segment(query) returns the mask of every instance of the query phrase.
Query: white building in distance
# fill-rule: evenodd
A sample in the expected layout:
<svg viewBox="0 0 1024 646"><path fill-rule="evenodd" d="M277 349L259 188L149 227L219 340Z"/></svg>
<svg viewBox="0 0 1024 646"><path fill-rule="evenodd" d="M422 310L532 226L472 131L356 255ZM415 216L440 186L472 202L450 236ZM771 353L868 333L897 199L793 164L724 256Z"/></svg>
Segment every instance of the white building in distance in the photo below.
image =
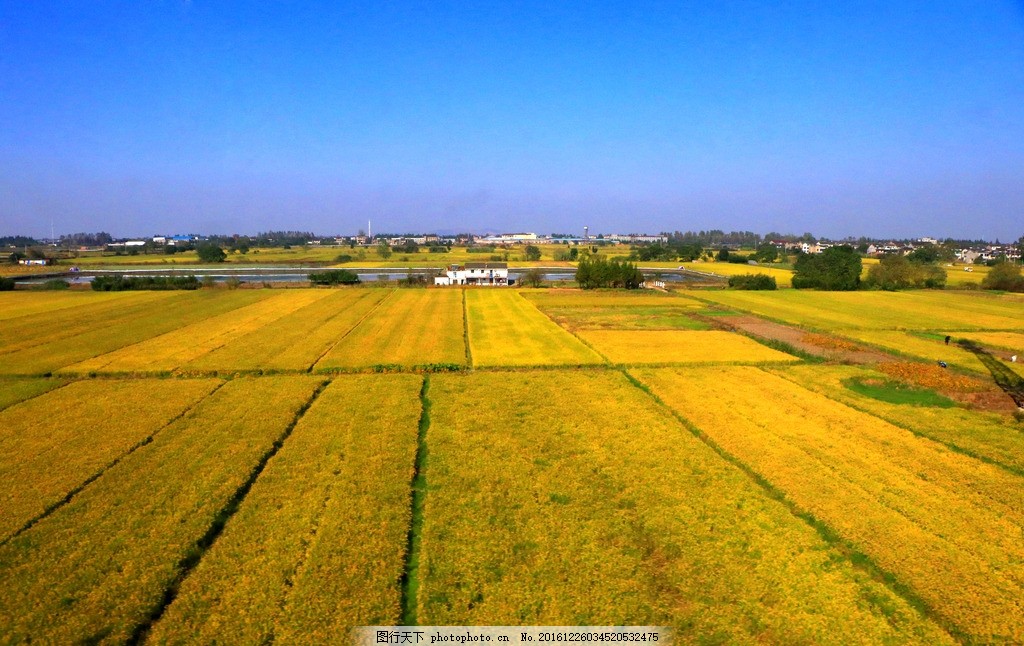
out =
<svg viewBox="0 0 1024 646"><path fill-rule="evenodd" d="M463 265L451 265L444 276L436 276L433 283L438 286L461 285L504 286L509 285L507 263L501 262L468 262Z"/></svg>

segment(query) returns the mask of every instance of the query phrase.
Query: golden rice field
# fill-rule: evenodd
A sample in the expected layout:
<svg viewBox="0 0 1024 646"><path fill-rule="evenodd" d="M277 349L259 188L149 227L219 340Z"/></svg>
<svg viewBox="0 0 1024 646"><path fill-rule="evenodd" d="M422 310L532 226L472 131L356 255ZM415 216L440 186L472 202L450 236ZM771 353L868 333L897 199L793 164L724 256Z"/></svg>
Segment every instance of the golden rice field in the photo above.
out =
<svg viewBox="0 0 1024 646"><path fill-rule="evenodd" d="M948 365L964 370L987 373L987 369L975 354L960 347L953 342L946 346L942 337L922 337L909 332L894 330L873 330L854 329L850 330L835 330L837 334L870 344L898 354L932 362L945 361ZM958 332L954 338L961 338Z"/></svg>
<svg viewBox="0 0 1024 646"><path fill-rule="evenodd" d="M525 289L520 292L526 299L534 303L543 310L554 308L598 308L626 307L630 308L647 307L682 307L699 308L704 305L697 300L678 293L659 292L646 290L628 291L607 289L584 292L574 289L559 289Z"/></svg>
<svg viewBox="0 0 1024 646"><path fill-rule="evenodd" d="M1019 539L1024 525L1024 490L1019 476L946 447L753 367L648 370L635 372L668 405L706 434L709 440L740 461L793 502L796 508L824 523L911 590L948 625L983 641L1021 641L1024 637L1024 543Z"/></svg>
<svg viewBox="0 0 1024 646"><path fill-rule="evenodd" d="M322 292L326 295L266 325L231 339L225 344L184 364L183 370L200 372L211 371L268 371L309 370L325 355L338 346L340 342L390 295L391 290L371 290Z"/></svg>
<svg viewBox="0 0 1024 646"><path fill-rule="evenodd" d="M955 450L1004 467L1024 475L1024 433L1014 432L1008 427L1005 415L960 407L940 407L894 404L857 393L844 384L844 380L885 378L885 374L864 367L795 365L781 368L771 368L771 372L813 391L914 433L943 444Z"/></svg>
<svg viewBox="0 0 1024 646"><path fill-rule="evenodd" d="M1008 351L1009 352L1024 355L1024 337L1024 333L1012 332L970 332L966 333L957 333L956 339L965 339ZM1024 361L1024 356L1022 356L1017 360Z"/></svg>
<svg viewBox="0 0 1024 646"><path fill-rule="evenodd" d="M82 485L106 467L121 459L219 385L215 380L166 381L157 380L139 381L81 381L1 411L0 425L5 430L0 438L0 491L6 492L0 514L0 540L6 539L44 512L69 492Z"/></svg>
<svg viewBox="0 0 1024 646"><path fill-rule="evenodd" d="M471 358L474 366L488 366L581 365L603 363L603 359L571 334L556 325L517 292L506 290L467 290L465 305Z"/></svg>
<svg viewBox="0 0 1024 646"><path fill-rule="evenodd" d="M778 287L790 287L794 272L790 269L780 268L769 265L753 265L722 262L691 262L679 266L694 271L708 273L726 277L749 274L764 274L775 278Z"/></svg>
<svg viewBox="0 0 1024 646"><path fill-rule="evenodd" d="M649 292L355 288L140 293L16 292L0 297L0 643L346 643L350 626L369 624L664 625L675 629L675 643L842 644L1022 643L1024 627L1024 422L983 397L1001 396L984 364L957 355L943 371L930 350L965 352L941 342L945 333L1009 351L1024 334L1024 299L968 293ZM726 308L791 323L794 336L841 350L844 337L873 345L882 363L859 366L810 361L729 331L710 312Z"/></svg>
<svg viewBox="0 0 1024 646"><path fill-rule="evenodd" d="M1022 331L1024 326L1020 303L1009 297L974 292L920 291L888 292L820 292L805 290L788 290L776 292L735 291L720 290L699 293L703 299L777 320L823 330L848 329L891 329L968 331L979 330Z"/></svg>
<svg viewBox="0 0 1024 646"><path fill-rule="evenodd" d="M410 519L409 487L414 469L422 377L412 375L360 375L337 380L328 386L294 429L284 448L271 460L225 532L184 584L150 636L157 642L214 641L229 633L238 642L261 643L270 640L329 642L349 625L393 624L399 622L403 558Z"/></svg>
<svg viewBox="0 0 1024 646"><path fill-rule="evenodd" d="M68 383L64 380L52 379L2 379L0 383L0 411L14 404L31 398Z"/></svg>
<svg viewBox="0 0 1024 646"><path fill-rule="evenodd" d="M428 624L557 624L565 622L600 625L660 624L676 626L682 640L805 642L861 640L940 643L950 640L944 631L848 562L809 527L694 436L666 410L622 375L612 372L524 374L512 383L501 373L433 377L430 452L425 472L428 489L417 601L418 619ZM536 397L538 391L562 393L559 399ZM503 392L502 402L490 403L496 389ZM563 401L584 402L567 411Z"/></svg>
<svg viewBox="0 0 1024 646"><path fill-rule="evenodd" d="M0 546L0 610L5 641L36 641L52 643L127 641L163 601L164 591L179 576L179 564L191 555L216 518L253 471L259 461L283 435L296 412L314 394L319 382L311 377L268 377L231 381L189 413L155 435L154 439L105 471L76 497L27 531Z"/></svg>
<svg viewBox="0 0 1024 646"><path fill-rule="evenodd" d="M796 357L768 347L740 334L724 331L647 330L641 331L609 330L580 330L576 335L614 364L735 363L796 362Z"/></svg>
<svg viewBox="0 0 1024 646"><path fill-rule="evenodd" d="M374 366L401 365L407 366L449 364L462 365L466 364L466 351L462 293L458 290L435 291L421 290L401 290L393 293L357 324L344 340L329 351L316 365L317 371Z"/></svg>

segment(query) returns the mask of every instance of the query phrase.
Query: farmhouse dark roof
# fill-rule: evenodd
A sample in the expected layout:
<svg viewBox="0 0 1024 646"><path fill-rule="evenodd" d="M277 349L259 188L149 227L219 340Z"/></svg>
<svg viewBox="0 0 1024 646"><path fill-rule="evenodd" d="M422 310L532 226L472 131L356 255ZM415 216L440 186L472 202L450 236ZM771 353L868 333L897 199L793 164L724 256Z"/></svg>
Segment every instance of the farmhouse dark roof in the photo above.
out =
<svg viewBox="0 0 1024 646"><path fill-rule="evenodd" d="M464 264L466 269L507 269L507 263L503 262L468 262Z"/></svg>

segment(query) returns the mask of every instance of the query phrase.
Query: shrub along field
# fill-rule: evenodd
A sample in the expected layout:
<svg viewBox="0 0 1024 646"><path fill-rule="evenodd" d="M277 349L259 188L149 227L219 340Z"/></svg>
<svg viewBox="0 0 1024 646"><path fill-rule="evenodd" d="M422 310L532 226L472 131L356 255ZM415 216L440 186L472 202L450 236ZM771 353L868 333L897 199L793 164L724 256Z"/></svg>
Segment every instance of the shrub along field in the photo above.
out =
<svg viewBox="0 0 1024 646"><path fill-rule="evenodd" d="M202 290L184 293L13 292L0 295L0 626L1 643L345 642L349 626L367 624L656 624L674 627L678 643L975 643L1024 641L1024 429L992 374L1024 333L1024 298L974 293L650 292L487 289L397 289L360 286L322 289ZM730 321L758 322L755 313L788 324L791 339L834 349L839 362L855 337L873 345L865 366L810 361L727 330ZM984 363L943 339L946 334L1003 349ZM936 365L934 348L950 358L947 370Z"/></svg>

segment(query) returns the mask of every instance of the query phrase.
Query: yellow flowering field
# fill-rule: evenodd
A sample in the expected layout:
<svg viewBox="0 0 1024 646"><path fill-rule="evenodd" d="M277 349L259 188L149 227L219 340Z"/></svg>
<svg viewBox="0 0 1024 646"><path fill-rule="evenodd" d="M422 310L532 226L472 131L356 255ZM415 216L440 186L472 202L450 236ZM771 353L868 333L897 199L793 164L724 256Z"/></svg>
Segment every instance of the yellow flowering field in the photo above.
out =
<svg viewBox="0 0 1024 646"><path fill-rule="evenodd" d="M300 407L309 400L321 381L310 377L265 377L231 381L153 439L104 473L65 506L0 547L0 607L5 641L50 643L125 642L163 601L165 589L176 579L182 559L195 554L196 545L263 456L282 435Z"/></svg>
<svg viewBox="0 0 1024 646"><path fill-rule="evenodd" d="M185 364L181 371L244 371L307 370L332 348L383 300L394 291L384 289L341 289L337 290L319 290L324 296L262 327L228 340L224 345Z"/></svg>
<svg viewBox="0 0 1024 646"><path fill-rule="evenodd" d="M908 332L889 330L866 330L849 329L845 330L837 330L836 333L848 337L900 354L934 362L945 361L949 366L980 373L988 374L988 370L975 354L963 349L953 342L946 346L943 339L922 337Z"/></svg>
<svg viewBox="0 0 1024 646"><path fill-rule="evenodd" d="M747 465L800 508L824 523L910 589L937 615L976 642L1024 640L1024 613L1020 612L1024 591L1024 480L1000 468L962 454L756 368L726 368L637 370L638 378L725 451Z"/></svg>
<svg viewBox="0 0 1024 646"><path fill-rule="evenodd" d="M0 411L14 404L37 396L66 384L66 380L58 379L0 378Z"/></svg>
<svg viewBox="0 0 1024 646"><path fill-rule="evenodd" d="M410 517L410 485L415 459L422 379L414 375L349 375L335 379L300 421L280 452L272 459L217 543L183 584L176 598L150 636L155 643L199 642L264 643L272 640L329 643L345 632L346 626L392 624L399 622L400 583Z"/></svg>
<svg viewBox="0 0 1024 646"><path fill-rule="evenodd" d="M638 331L602 330L582 330L577 333L579 337L615 364L728 363L750 363L799 361L796 357L770 348L742 335L725 331L649 330Z"/></svg>
<svg viewBox="0 0 1024 646"><path fill-rule="evenodd" d="M797 365L769 369L769 371L815 392L961 451L995 463L1024 474L1024 434L1013 430L1014 422L1008 415L967 409L962 407L947 408L893 404L859 394L844 386L843 380L862 378L876 378L883 375L868 368L849 366Z"/></svg>
<svg viewBox="0 0 1024 646"><path fill-rule="evenodd" d="M316 364L317 371L383 365L413 366L431 364L466 364L462 289L410 289L397 291L362 321Z"/></svg>
<svg viewBox="0 0 1024 646"><path fill-rule="evenodd" d="M725 290L709 290L700 293L700 298L790 323L827 330L842 329L976 330L1024 330L1024 303L1008 297L983 293L923 290L896 292L827 292L811 290L788 290L772 292Z"/></svg>
<svg viewBox="0 0 1024 646"><path fill-rule="evenodd" d="M466 289L467 322L472 361L474 366L518 366L604 364L602 358L569 333L558 326L518 293L509 289Z"/></svg>
<svg viewBox="0 0 1024 646"><path fill-rule="evenodd" d="M5 539L66 495L168 423L215 388L219 382L215 380L121 380L117 381L81 381L0 412L0 488L4 501L0 508L0 540Z"/></svg>
<svg viewBox="0 0 1024 646"><path fill-rule="evenodd" d="M269 291L246 290L209 292L202 290L198 292L176 293L169 299L159 299L148 305L127 313L109 312L70 335L60 332L54 333L52 339L42 338L41 343L3 355L0 359L0 372L7 374L22 374L33 375L55 371L75 363L128 346L217 315L223 314L267 298Z"/></svg>
<svg viewBox="0 0 1024 646"><path fill-rule="evenodd" d="M68 366L67 371L78 373L99 372L148 372L169 371L188 363L243 336L307 306L330 296L330 290L291 290L278 293L246 306L215 316L210 317L121 349Z"/></svg>
<svg viewBox="0 0 1024 646"><path fill-rule="evenodd" d="M622 625L651 623L673 626L680 642L849 643L951 643L949 635L880 583L856 567L808 526L698 439L646 393L615 371L547 371L517 373L515 380L499 373L437 375L431 378L431 423L427 435L426 493L417 620L429 624Z"/></svg>

